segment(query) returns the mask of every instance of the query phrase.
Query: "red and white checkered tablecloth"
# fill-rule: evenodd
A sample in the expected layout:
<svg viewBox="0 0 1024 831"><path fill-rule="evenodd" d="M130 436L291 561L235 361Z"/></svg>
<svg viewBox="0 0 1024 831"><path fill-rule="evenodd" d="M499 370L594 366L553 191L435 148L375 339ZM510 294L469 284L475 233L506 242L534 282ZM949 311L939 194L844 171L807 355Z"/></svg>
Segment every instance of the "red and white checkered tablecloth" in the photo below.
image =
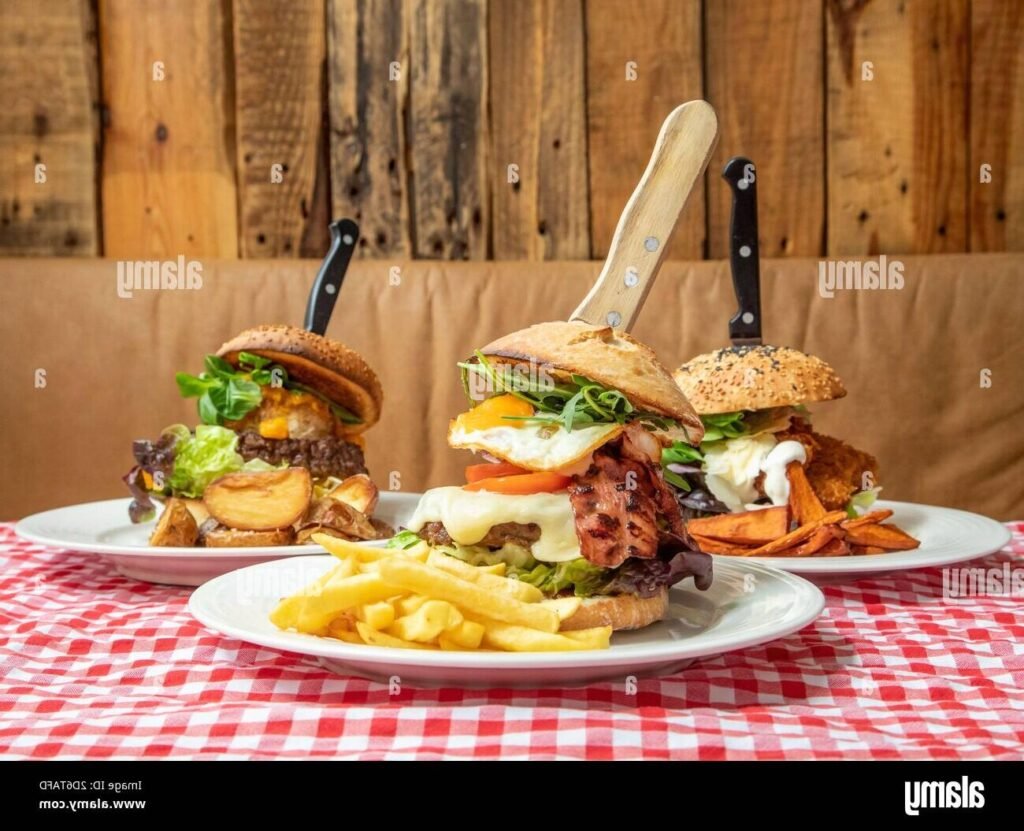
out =
<svg viewBox="0 0 1024 831"><path fill-rule="evenodd" d="M944 603L940 569L926 569L825 587L827 609L816 623L780 641L697 662L676 676L639 680L637 694L627 694L620 684L598 684L586 688L521 690L404 689L394 697L383 684L332 675L308 659L254 646L207 631L186 612L188 589L145 584L124 578L97 556L40 547L16 539L10 525L0 525L0 752L4 758L239 758L790 759L1019 759L1024 753L1024 620L1018 600L1007 597ZM982 561L984 565L1024 567L1024 523L1015 523L1011 547Z"/></svg>

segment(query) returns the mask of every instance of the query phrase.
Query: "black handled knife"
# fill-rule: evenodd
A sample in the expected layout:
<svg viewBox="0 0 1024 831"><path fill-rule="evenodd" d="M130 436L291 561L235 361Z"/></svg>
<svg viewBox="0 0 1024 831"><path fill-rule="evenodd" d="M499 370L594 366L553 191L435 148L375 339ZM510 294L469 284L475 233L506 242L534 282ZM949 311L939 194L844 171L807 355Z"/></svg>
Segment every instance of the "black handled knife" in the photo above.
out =
<svg viewBox="0 0 1024 831"><path fill-rule="evenodd" d="M330 248L318 272L310 293L305 315L304 328L316 334L325 335L344 278L359 238L359 227L352 219L342 219L332 222L329 226L331 237Z"/></svg>
<svg viewBox="0 0 1024 831"><path fill-rule="evenodd" d="M760 345L762 341L758 237L756 185L756 170L754 164L746 157L734 157L726 164L722 175L731 187L733 194L730 235L730 261L733 284L738 304L738 311L729 323L729 336L735 346Z"/></svg>

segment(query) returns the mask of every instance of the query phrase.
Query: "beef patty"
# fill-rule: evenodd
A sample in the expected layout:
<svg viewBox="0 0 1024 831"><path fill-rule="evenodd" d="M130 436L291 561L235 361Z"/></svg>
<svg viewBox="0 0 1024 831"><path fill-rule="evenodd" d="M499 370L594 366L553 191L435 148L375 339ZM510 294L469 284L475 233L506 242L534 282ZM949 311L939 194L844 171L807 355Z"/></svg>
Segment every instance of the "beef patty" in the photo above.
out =
<svg viewBox="0 0 1024 831"><path fill-rule="evenodd" d="M308 468L313 477L335 476L341 478L367 472L363 451L356 445L339 438L331 437L312 439L267 439L255 432L247 431L239 434L238 451L246 461L257 458L275 466L283 462L292 466Z"/></svg>

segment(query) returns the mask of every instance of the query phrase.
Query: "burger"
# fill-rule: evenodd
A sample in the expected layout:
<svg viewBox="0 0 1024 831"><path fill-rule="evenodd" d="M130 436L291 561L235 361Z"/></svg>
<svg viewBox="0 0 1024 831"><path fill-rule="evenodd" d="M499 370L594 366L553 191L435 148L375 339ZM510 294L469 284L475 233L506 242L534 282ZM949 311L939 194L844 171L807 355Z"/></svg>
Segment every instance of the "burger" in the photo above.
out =
<svg viewBox="0 0 1024 831"><path fill-rule="evenodd" d="M466 484L427 490L403 532L390 543L405 547L426 540L432 548L474 565L505 564L505 574L534 585L548 596L574 595L584 599L579 611L562 623L563 630L606 626L635 630L665 617L671 585L692 576L698 588L707 589L712 579L711 559L688 544L680 509L661 472L661 452L675 443L696 444L704 433L701 421L650 348L623 332L578 322L541 323L496 340L459 365L471 407L449 423L448 445L480 454L481 462L466 467Z"/></svg>
<svg viewBox="0 0 1024 831"><path fill-rule="evenodd" d="M875 486L878 473L877 459L840 440L814 431L807 405L843 397L847 393L834 369L821 359L789 347L760 345L727 347L695 358L679 367L672 376L701 417L705 432L699 449L678 444L664 453L665 477L677 490L679 501L687 518L727 512L741 512L771 505L786 505L789 498L788 463L801 462L811 487L827 511L869 507L880 489Z"/></svg>
<svg viewBox="0 0 1024 831"><path fill-rule="evenodd" d="M349 477L366 474L362 433L378 421L383 397L379 379L362 357L344 344L293 326L271 325L247 329L205 358L203 371L197 375L178 373L176 379L182 397L197 399L199 424L193 429L179 423L166 428L157 440L136 440L132 446L136 464L124 478L134 498L129 509L132 522L143 522L155 513L154 500L183 499L200 523L206 518L200 499L208 486L224 475L243 471L262 472L284 468L302 468L309 471L314 497L328 493Z"/></svg>

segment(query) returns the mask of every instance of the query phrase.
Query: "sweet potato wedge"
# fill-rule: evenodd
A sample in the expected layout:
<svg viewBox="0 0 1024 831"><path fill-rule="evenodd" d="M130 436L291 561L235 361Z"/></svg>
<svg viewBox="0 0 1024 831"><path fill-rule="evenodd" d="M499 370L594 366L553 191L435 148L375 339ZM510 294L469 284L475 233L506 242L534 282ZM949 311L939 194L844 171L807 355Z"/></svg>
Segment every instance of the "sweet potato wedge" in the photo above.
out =
<svg viewBox="0 0 1024 831"><path fill-rule="evenodd" d="M825 557L846 556L851 554L851 548L845 539L835 537L818 550L815 556Z"/></svg>
<svg viewBox="0 0 1024 831"><path fill-rule="evenodd" d="M855 518L844 521L841 525L844 529L856 528L862 526L881 523L893 515L893 511L889 509L881 509L866 513Z"/></svg>
<svg viewBox="0 0 1024 831"><path fill-rule="evenodd" d="M203 500L212 517L225 526L240 530L269 530L285 528L300 520L308 510L312 494L312 484L309 469L293 467L284 469L262 472L241 472L224 475L212 483L204 491Z"/></svg>
<svg viewBox="0 0 1024 831"><path fill-rule="evenodd" d="M755 546L745 545L739 545L723 541L690 532L689 536L702 553L741 556L750 550Z"/></svg>
<svg viewBox="0 0 1024 831"><path fill-rule="evenodd" d="M815 529L805 541L790 548L775 552L775 556L784 557L801 557L819 554L829 543L838 539L837 534L842 532L834 525L825 525Z"/></svg>
<svg viewBox="0 0 1024 831"><path fill-rule="evenodd" d="M847 517L845 511L836 511L827 513L818 520L801 526L781 537L765 545L752 549L742 556L769 556L778 555L783 551L810 538L818 528L828 525L836 525Z"/></svg>
<svg viewBox="0 0 1024 831"><path fill-rule="evenodd" d="M687 532L693 535L740 545L762 545L786 534L789 526L789 508L785 505L739 513L720 514L716 516L692 519L686 524Z"/></svg>
<svg viewBox="0 0 1024 831"><path fill-rule="evenodd" d="M919 547L920 542L895 525L884 525L870 524L845 529L848 541L854 545L877 547L889 550L909 550Z"/></svg>
<svg viewBox="0 0 1024 831"><path fill-rule="evenodd" d="M854 555L871 555L888 553L886 549L876 546L853 545L850 552Z"/></svg>
<svg viewBox="0 0 1024 831"><path fill-rule="evenodd" d="M807 478L803 465L798 460L787 464L786 473L790 484L789 507L796 522L801 526L818 520L825 515L826 510L812 488Z"/></svg>

